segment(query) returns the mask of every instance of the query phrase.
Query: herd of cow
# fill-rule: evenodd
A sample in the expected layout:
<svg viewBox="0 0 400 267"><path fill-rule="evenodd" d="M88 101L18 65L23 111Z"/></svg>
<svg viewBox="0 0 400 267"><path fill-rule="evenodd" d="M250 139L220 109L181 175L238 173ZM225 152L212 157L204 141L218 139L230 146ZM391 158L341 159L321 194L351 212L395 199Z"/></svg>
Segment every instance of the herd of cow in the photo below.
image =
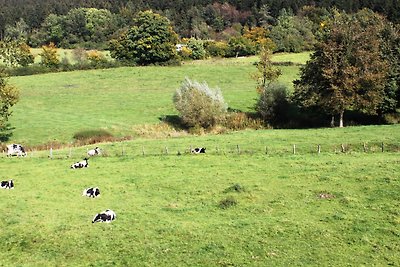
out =
<svg viewBox="0 0 400 267"><path fill-rule="evenodd" d="M95 215L92 221L92 223L100 222L104 222L109 223L116 219L116 215L114 211L108 209L104 211ZM22 157L28 156L23 146L19 144L11 144L7 146L7 157L14 156ZM100 196L100 190L97 186L84 189L82 195L88 197L95 198ZM83 160L72 164L70 167L72 169L87 168L89 165L88 158L84 158ZM1 188L6 189L14 189L14 183L12 179L7 181L1 181ZM101 152L99 147L95 148L87 151L87 156L92 157L100 154ZM206 148L195 148L191 149L191 153L196 154L202 154L206 152Z"/></svg>
<svg viewBox="0 0 400 267"><path fill-rule="evenodd" d="M108 209L104 211L95 215L92 221L92 223L100 222L104 222L108 223L116 219L116 215L114 211ZM12 156L25 157L27 154L23 146L19 144L11 144L7 146L7 155L8 157ZM100 196L100 191L98 187L91 187L85 189L81 195L94 198ZM71 165L72 169L84 168L88 167L88 158L85 158L83 161L77 162ZM6 189L14 189L14 183L12 179L7 181L1 181L1 188ZM101 150L97 147L88 151L87 154L89 157L92 156L99 155Z"/></svg>

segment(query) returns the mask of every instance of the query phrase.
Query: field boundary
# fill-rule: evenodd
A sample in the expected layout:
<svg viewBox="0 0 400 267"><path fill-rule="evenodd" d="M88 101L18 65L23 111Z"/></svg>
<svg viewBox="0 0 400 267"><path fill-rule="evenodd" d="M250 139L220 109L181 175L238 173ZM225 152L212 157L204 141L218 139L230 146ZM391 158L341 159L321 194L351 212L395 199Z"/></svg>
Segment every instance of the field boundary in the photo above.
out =
<svg viewBox="0 0 400 267"><path fill-rule="evenodd" d="M217 155L264 155L273 156L296 155L342 154L361 153L367 154L370 153L391 153L400 152L400 143L368 142L370 143L334 144L327 144L323 145L317 144L289 144L286 146L259 146L243 145L239 144L235 145L222 145L206 146L206 154ZM184 155L191 154L192 149L197 148L194 146L186 146L168 145L162 146L129 144L121 143L108 143L103 145L98 144L102 151L100 156L105 157L126 157L151 156ZM36 158L48 158L53 159L70 158L85 157L88 150L93 148L87 146L83 147L69 146L54 148L50 147L45 150L27 150L27 157ZM3 158L7 158L7 154L4 149L1 154Z"/></svg>

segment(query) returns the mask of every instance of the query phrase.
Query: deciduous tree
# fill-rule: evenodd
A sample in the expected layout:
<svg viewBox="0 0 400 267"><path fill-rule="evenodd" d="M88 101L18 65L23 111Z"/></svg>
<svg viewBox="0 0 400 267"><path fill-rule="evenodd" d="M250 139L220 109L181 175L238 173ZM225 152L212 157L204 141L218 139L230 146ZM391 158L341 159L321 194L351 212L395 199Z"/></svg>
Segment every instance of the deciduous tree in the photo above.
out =
<svg viewBox="0 0 400 267"><path fill-rule="evenodd" d="M365 10L353 15L336 12L333 19L327 26L323 40L317 47L310 60L302 69L300 79L295 81L294 99L303 106L319 106L331 115L339 114L340 118L339 126L343 128L343 115L346 110L355 110L371 114L375 114L384 98L384 86L388 71L388 63L381 55L381 47L382 41L380 36L384 23L382 17L369 11Z"/></svg>
<svg viewBox="0 0 400 267"><path fill-rule="evenodd" d="M18 102L19 98L19 90L13 86L8 84L7 75L5 75L3 70L0 70L0 141L7 141L11 134L11 128L8 122L9 118L12 113L10 109Z"/></svg>
<svg viewBox="0 0 400 267"><path fill-rule="evenodd" d="M11 67L20 66L26 66L34 62L34 57L30 51L30 47L21 39L17 40L12 40L7 37L4 41L0 41L0 58L6 66L13 66Z"/></svg>
<svg viewBox="0 0 400 267"><path fill-rule="evenodd" d="M138 12L139 13L134 22L134 26L124 33L117 39L112 40L110 44L110 50L111 56L119 60L136 62L137 64L144 65L159 63L164 63L176 59L177 55L175 46L177 42L177 35L173 30L170 21L164 17L151 11Z"/></svg>

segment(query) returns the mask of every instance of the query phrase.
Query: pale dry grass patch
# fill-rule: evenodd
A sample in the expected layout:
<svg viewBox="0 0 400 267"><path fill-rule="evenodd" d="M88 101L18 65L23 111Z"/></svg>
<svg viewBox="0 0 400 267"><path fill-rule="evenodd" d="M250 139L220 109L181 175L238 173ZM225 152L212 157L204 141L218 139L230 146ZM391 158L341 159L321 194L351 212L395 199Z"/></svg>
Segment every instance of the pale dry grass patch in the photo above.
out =
<svg viewBox="0 0 400 267"><path fill-rule="evenodd" d="M167 123L161 122L162 123L154 124L145 124L134 126L133 125L132 130L135 136L158 139L164 138L175 137L180 137L189 135L188 131L183 130L179 130L175 129Z"/></svg>

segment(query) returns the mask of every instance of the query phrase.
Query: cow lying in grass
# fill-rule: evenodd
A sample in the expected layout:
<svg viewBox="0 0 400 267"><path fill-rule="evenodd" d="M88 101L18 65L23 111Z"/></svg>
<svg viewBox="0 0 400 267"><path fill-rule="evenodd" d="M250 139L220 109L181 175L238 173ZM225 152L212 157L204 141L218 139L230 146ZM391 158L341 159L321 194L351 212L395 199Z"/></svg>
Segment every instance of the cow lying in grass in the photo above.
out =
<svg viewBox="0 0 400 267"><path fill-rule="evenodd" d="M14 184L12 179L8 181L1 181L1 188L6 189L12 189L14 188Z"/></svg>
<svg viewBox="0 0 400 267"><path fill-rule="evenodd" d="M77 162L71 165L71 168L74 169L80 168L84 168L88 167L88 160L86 157L84 160Z"/></svg>
<svg viewBox="0 0 400 267"><path fill-rule="evenodd" d="M100 153L100 148L98 147L95 148L90 150L88 150L87 154L89 157L97 155L101 154Z"/></svg>
<svg viewBox="0 0 400 267"><path fill-rule="evenodd" d="M104 222L109 223L114 220L116 219L116 215L114 211L108 209L100 213L96 214L92 221L92 223L100 222Z"/></svg>
<svg viewBox="0 0 400 267"><path fill-rule="evenodd" d="M196 154L204 153L206 152L206 148L201 147L199 148L195 148L191 150L191 153Z"/></svg>
<svg viewBox="0 0 400 267"><path fill-rule="evenodd" d="M26 156L27 154L23 146L19 144L9 144L11 145L7 145L7 157L14 156L16 156L15 155L19 157L22 156Z"/></svg>
<svg viewBox="0 0 400 267"><path fill-rule="evenodd" d="M100 191L98 187L92 187L85 189L82 194L84 196L90 197L94 198L99 196L100 195Z"/></svg>

